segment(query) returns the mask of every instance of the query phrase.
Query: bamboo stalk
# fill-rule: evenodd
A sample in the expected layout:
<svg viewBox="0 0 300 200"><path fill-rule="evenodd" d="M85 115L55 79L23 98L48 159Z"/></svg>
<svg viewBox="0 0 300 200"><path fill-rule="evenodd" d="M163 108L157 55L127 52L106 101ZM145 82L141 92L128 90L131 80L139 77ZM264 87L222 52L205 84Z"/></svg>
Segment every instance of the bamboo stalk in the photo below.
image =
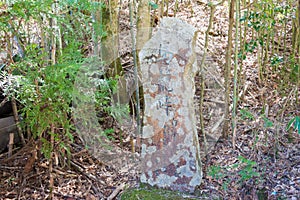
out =
<svg viewBox="0 0 300 200"><path fill-rule="evenodd" d="M11 157L12 156L12 152L14 143L14 133L10 133L9 135L9 139L8 152L8 157Z"/></svg>
<svg viewBox="0 0 300 200"><path fill-rule="evenodd" d="M239 40L238 38L239 24L239 18L240 18L239 14L240 4L239 0L236 0L236 4L235 9L236 7L235 16L235 53L234 58L235 56L234 65L234 74L233 87L234 85L233 92L233 100L232 119L233 135L232 139L232 143L233 149L235 149L236 143L236 125L237 121L236 114L238 99L238 87L237 82L238 82L237 78L238 60L238 52L239 48L238 44Z"/></svg>
<svg viewBox="0 0 300 200"><path fill-rule="evenodd" d="M132 40L132 49L134 65L134 69L136 88L136 110L137 132L136 130L137 137L139 137L141 133L141 126L140 105L139 88L139 82L138 73L139 73L137 60L136 49L135 38L133 28L133 19L132 4L130 0L129 4L130 16L130 29Z"/></svg>
<svg viewBox="0 0 300 200"><path fill-rule="evenodd" d="M230 92L231 92L230 87L230 83L231 63L232 43L233 21L234 23L234 0L231 0L230 4L229 13L229 21L228 38L226 54L225 73L224 78L225 76L225 83L224 81L225 89L225 119L224 121L222 134L224 138L227 138L228 137L228 133L230 118L229 114L230 104Z"/></svg>
<svg viewBox="0 0 300 200"><path fill-rule="evenodd" d="M51 151L49 161L49 192L50 190L49 198L50 200L53 199L54 195L53 191L54 189L54 184L53 167L53 157L54 151L53 153L54 149L53 150L54 146L54 133L55 129L54 128L54 124L51 124L51 132L50 137Z"/></svg>
<svg viewBox="0 0 300 200"><path fill-rule="evenodd" d="M15 97L12 97L11 100L11 102L13 110L14 118L16 123L18 134L21 140L22 145L26 146L25 145L26 143L24 137L24 136L22 132L22 130L20 126L20 122L19 124L20 120L19 119L17 107Z"/></svg>

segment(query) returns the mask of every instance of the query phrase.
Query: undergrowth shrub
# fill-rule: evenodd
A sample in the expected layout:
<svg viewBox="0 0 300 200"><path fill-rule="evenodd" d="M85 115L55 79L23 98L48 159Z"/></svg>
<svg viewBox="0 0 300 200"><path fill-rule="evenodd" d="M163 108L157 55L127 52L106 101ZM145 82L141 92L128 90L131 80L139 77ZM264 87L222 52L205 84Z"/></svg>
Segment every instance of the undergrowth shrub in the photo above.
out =
<svg viewBox="0 0 300 200"><path fill-rule="evenodd" d="M100 38L106 35L101 24L97 24L92 20L95 13L103 8L104 4L99 2L92 2L88 0L83 0L73 1L67 0L54 2L48 1L16 0L18 1L6 1L6 3L0 3L1 8L5 8L6 12L0 16L0 34L5 39L1 40L7 45L1 45L0 50L8 52L5 67L7 71L2 73L2 78L14 75L19 77L15 81L6 86L5 91L8 96L14 96L20 103L22 108L20 111L25 123L26 127L28 127L34 138L41 140L42 144L41 150L45 157L50 158L53 151L62 152L69 152L69 142L73 141L73 133L75 129L72 120L72 100L75 93L80 94L74 86L75 79L78 78L77 74L84 65L90 61L89 54L91 50L91 42L92 38ZM111 97L116 87L116 77L105 77L99 67L99 73L102 75L94 77L98 83L95 93L95 104L98 112L103 112L115 118L122 118L127 109L111 103ZM15 54L18 56L19 60L12 60ZM35 29L35 34L31 33L31 29ZM87 98L84 95L77 98ZM111 134L111 130L104 133ZM104 63L97 63L99 66ZM52 54L55 49L56 53ZM2 46L6 46L4 50ZM59 151L62 149L66 151ZM52 25L56 22L55 26Z"/></svg>

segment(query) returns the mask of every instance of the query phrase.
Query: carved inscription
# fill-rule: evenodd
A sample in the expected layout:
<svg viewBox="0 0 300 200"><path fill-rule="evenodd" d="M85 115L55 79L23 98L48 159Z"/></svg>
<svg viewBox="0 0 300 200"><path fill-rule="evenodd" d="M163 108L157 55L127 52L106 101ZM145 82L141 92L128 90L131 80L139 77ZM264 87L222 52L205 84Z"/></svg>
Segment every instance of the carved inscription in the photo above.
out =
<svg viewBox="0 0 300 200"><path fill-rule="evenodd" d="M145 107L144 116L144 124L142 138L142 170L141 181L147 183L161 187L188 192L194 191L195 187L200 184L202 175L199 152L199 147L196 129L193 99L194 93L194 84L193 80L195 71L193 45L195 31L193 27L178 19L174 18L164 18L158 31L146 44L141 51L139 55L141 66L142 78L144 90Z"/></svg>

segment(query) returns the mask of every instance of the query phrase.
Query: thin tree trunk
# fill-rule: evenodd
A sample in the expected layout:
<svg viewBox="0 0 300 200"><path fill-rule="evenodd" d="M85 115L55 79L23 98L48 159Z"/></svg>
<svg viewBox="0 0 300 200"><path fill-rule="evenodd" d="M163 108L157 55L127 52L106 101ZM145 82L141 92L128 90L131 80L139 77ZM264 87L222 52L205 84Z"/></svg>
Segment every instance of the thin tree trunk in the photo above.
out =
<svg viewBox="0 0 300 200"><path fill-rule="evenodd" d="M225 75L224 74L225 79L225 119L223 127L223 132L222 134L224 138L227 138L228 137L228 133L230 118L229 111L230 113L230 95L231 89L230 84L231 64L232 44L232 35L234 20L234 0L231 0L230 4L229 19L228 39L227 49L226 54Z"/></svg>
<svg viewBox="0 0 300 200"><path fill-rule="evenodd" d="M292 39L292 46L291 65L290 63L291 68L295 68L297 65L300 66L300 25L300 0L298 0L298 4L296 12L296 16L292 21L293 26L292 28L293 32ZM296 73L297 79L296 89L295 93L296 91L295 97L296 95L296 105L299 105L299 97L298 99L299 94L300 76L300 67L298 67L298 69Z"/></svg>
<svg viewBox="0 0 300 200"><path fill-rule="evenodd" d="M107 38L102 38L101 43L101 53L100 51L102 61L104 61L106 65L109 65L109 69L108 67L106 74L109 77L114 77L117 75L122 75L122 71L123 71L121 64L121 62L119 56L119 7L118 0L111 0L107 2L106 8L102 9L100 13L96 15L96 21L97 25L102 23L107 34Z"/></svg>
<svg viewBox="0 0 300 200"><path fill-rule="evenodd" d="M138 53L143 47L145 43L149 40L151 32L151 23L150 12L149 1L147 0L140 0L138 8L138 13L137 28L136 45L136 49Z"/></svg>
<svg viewBox="0 0 300 200"><path fill-rule="evenodd" d="M238 34L239 28L239 12L240 0L236 0L236 9L235 14L236 12L235 23L235 55L234 74L234 79L233 83L234 83L233 98L233 102L232 121L232 125L233 131L232 144L234 149L235 149L236 137L236 117L238 98L238 84L237 86L238 79L237 75L238 63L239 42L239 38Z"/></svg>
<svg viewBox="0 0 300 200"><path fill-rule="evenodd" d="M49 161L49 189L50 193L49 195L49 199L53 199L54 195L53 191L54 189L54 182L53 165L53 161L54 157L53 159L54 149L54 130L55 132L54 124L51 124L51 130L50 139L51 151Z"/></svg>
<svg viewBox="0 0 300 200"><path fill-rule="evenodd" d="M141 135L141 125L140 108L142 103L143 105L143 89L140 85L139 81L141 76L141 71L138 56L138 54L143 47L146 42L150 39L151 33L151 23L150 10L149 1L147 0L140 0L138 8L137 25L136 46L134 46L134 41L133 41L132 46L133 44L133 51L135 59L135 74L136 92L135 90L136 96L136 107L137 121L138 127L137 131L138 137L140 133ZM131 18L131 23L133 23L132 19ZM131 11L131 15L132 17L132 13ZM133 35L133 31L131 34ZM133 40L135 39L133 38L131 39Z"/></svg>
<svg viewBox="0 0 300 200"><path fill-rule="evenodd" d="M56 64L56 45L57 29L57 21L55 17L51 17L53 18L50 18L50 25L52 29L51 42L51 64L54 65ZM52 6L52 10L53 14L56 14L56 8L57 10L56 6L57 7L56 3L53 3Z"/></svg>
<svg viewBox="0 0 300 200"><path fill-rule="evenodd" d="M130 29L132 41L132 49L134 65L135 82L136 86L136 118L137 124L136 135L138 140L141 133L141 129L140 110L139 91L138 74L138 68L137 53L136 48L135 37L133 27L133 17L132 4L130 0L129 4L130 16L130 25L131 29ZM135 147L132 147L132 152L134 148Z"/></svg>
<svg viewBox="0 0 300 200"><path fill-rule="evenodd" d="M20 122L19 124L20 120L19 119L17 107L15 98L13 95L11 98L11 102L13 110L14 118L16 123L17 129L17 131L23 145L24 147L26 143L24 137L24 136L22 132L22 130L20 126Z"/></svg>

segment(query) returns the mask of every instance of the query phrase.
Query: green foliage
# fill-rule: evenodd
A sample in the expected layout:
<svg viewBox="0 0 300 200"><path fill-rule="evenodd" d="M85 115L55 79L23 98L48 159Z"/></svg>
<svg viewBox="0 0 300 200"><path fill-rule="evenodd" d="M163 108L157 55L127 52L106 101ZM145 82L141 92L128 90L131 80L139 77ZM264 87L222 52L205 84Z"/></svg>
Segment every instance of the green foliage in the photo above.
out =
<svg viewBox="0 0 300 200"><path fill-rule="evenodd" d="M226 167L216 166L210 166L208 169L207 175L212 177L214 179L220 181L222 181L222 187L225 192L228 188L229 183L230 185L230 181L228 177L229 172L228 171Z"/></svg>
<svg viewBox="0 0 300 200"><path fill-rule="evenodd" d="M158 4L154 3L156 2L150 1L149 0L149 5L150 5L152 9L158 9Z"/></svg>
<svg viewBox="0 0 300 200"><path fill-rule="evenodd" d="M68 6L70 8L71 6L71 10L78 10L79 12L83 11L87 11L92 12L96 11L100 8L105 6L106 5L101 2L86 0L65 0L67 1L62 1L63 4Z"/></svg>
<svg viewBox="0 0 300 200"><path fill-rule="evenodd" d="M53 152L53 148L51 147L51 143L46 139L45 138L41 138L42 144L42 146L41 151L46 158L49 159L51 158L51 152Z"/></svg>
<svg viewBox="0 0 300 200"><path fill-rule="evenodd" d="M241 109L240 111L241 117L244 121L246 119L253 120L255 119L252 113L247 109Z"/></svg>
<svg viewBox="0 0 300 200"><path fill-rule="evenodd" d="M241 109L240 112L242 120L246 120L247 119L251 121L254 121L255 119L255 117L249 110L245 109ZM268 128L273 127L274 123L268 118L267 118L264 114L260 115L260 120L261 118L264 123L264 128Z"/></svg>
<svg viewBox="0 0 300 200"><path fill-rule="evenodd" d="M59 59L74 58L73 53L77 53L76 57L80 59L80 47L88 42L88 38L92 38L92 34L101 36L105 34L104 28L94 28L97 27L101 27L101 25L94 23L91 19L91 14L104 7L104 3L90 1L88 0L68 0L58 1L55 3L51 0L18 0L14 1L8 1L8 7L4 15L0 15L0 30L13 33L24 41L32 36L27 34L25 27L20 26L20 19L29 24L38 24L42 26L41 35L50 35L55 34L55 31L45 22L51 18L56 19L59 30L60 29L63 39L63 48L64 58L57 58ZM52 8L54 4L57 10L62 11L57 14L53 13Z"/></svg>
<svg viewBox="0 0 300 200"><path fill-rule="evenodd" d="M242 156L240 156L238 157L239 163L234 165L234 168L242 167L241 168L238 173L239 173L240 177L240 182L243 182L248 180L254 177L258 177L259 175L259 173L255 171L254 167L258 164L257 163L253 161L249 160Z"/></svg>
<svg viewBox="0 0 300 200"><path fill-rule="evenodd" d="M95 101L96 109L100 110L101 111L107 111L106 108L111 102L111 100L110 95L116 91L117 82L117 78L110 78L104 79L94 78L93 82L98 89L95 93Z"/></svg>
<svg viewBox="0 0 300 200"><path fill-rule="evenodd" d="M42 142L42 148L41 150L45 157L50 158L51 153L53 150L50 143L50 135L54 135L54 138L59 147L69 151L64 141L67 140L73 141L73 137L71 133L73 126L68 116L70 115L71 109L70 105L72 100L73 84L78 69L81 65L67 65L59 64L52 66L38 67L38 64L28 58L27 58L14 66L14 68L21 70L24 75L18 80L19 87L15 91L17 99L23 106L21 111L25 124L29 127L35 138L40 138ZM25 71L24 66L29 63L32 63ZM51 127L55 127L55 133L51 132Z"/></svg>
<svg viewBox="0 0 300 200"><path fill-rule="evenodd" d="M265 116L264 114L262 117L262 118L264 122L264 127L267 128L273 127L273 122L266 117Z"/></svg>
<svg viewBox="0 0 300 200"><path fill-rule="evenodd" d="M240 18L240 22L247 22L247 26L254 29L257 32L261 31L263 29L269 29L275 25L275 22L272 18L272 16L268 16L267 14L263 12L259 12L251 11L249 13L246 11L245 11L243 16ZM253 38L248 42L246 42L246 44L244 46L243 52L248 53L248 52L253 53L259 44L262 46L263 46L267 36L268 35L264 34L257 38ZM246 59L246 55L242 55L240 51L239 56L239 58L244 59ZM270 27L265 21L267 20L272 20Z"/></svg>
<svg viewBox="0 0 300 200"><path fill-rule="evenodd" d="M271 57L271 66L276 66L283 62L284 61L283 57L277 55L273 55L275 56Z"/></svg>
<svg viewBox="0 0 300 200"><path fill-rule="evenodd" d="M112 128L108 128L110 129L105 129L101 134L101 136L104 136L110 140L113 140L111 141L115 140L114 135L113 137L114 129Z"/></svg>
<svg viewBox="0 0 300 200"><path fill-rule="evenodd" d="M280 88L284 93L291 84L297 83L299 76L299 64L295 59L296 56L288 49L289 44L288 38L291 37L290 33L290 28L287 24L293 23L294 18L296 15L296 8L294 7L292 2L264 1L258 1L243 13L240 21L252 30L252 37L250 40L246 40L239 53L239 59L245 60L248 53L259 55L260 60L258 60L259 72L259 77L262 79L272 73L278 73L275 75L269 77L271 78L276 77L279 82L280 80ZM292 51L293 52L297 52L298 50L295 44Z"/></svg>
<svg viewBox="0 0 300 200"><path fill-rule="evenodd" d="M51 124L55 124L55 127L62 127L68 133L71 127L70 122L67 117L71 110L70 106L72 98L73 84L79 65L59 65L49 66L42 68L37 68L36 70L30 69L22 72L27 76L20 79L20 88L18 89L17 98L24 106L22 112L26 114L25 120L32 131L35 137L39 137L46 131L49 129ZM23 66L21 61L20 65Z"/></svg>
<svg viewBox="0 0 300 200"><path fill-rule="evenodd" d="M222 189L227 190L229 185L231 184L232 180L236 180L233 176L237 175L238 173L239 177L238 182L242 187L242 184L250 179L254 178L259 177L259 173L255 171L255 167L257 166L257 163L242 156L238 156L238 162L231 166L222 166L224 167L218 166L210 166L208 169L207 175L214 179L219 180L217 181L222 181ZM236 175L233 170L238 170Z"/></svg>
<svg viewBox="0 0 300 200"><path fill-rule="evenodd" d="M119 77L118 76L114 77L110 77L105 79L103 78L98 78L105 75L103 73L95 71L97 72L92 71L93 74L89 74L90 78L89 78L91 82L97 89L95 92L95 107L98 113L103 113L103 112L107 113L113 117L115 119L120 122L124 119L128 118L130 110L128 105L125 105L115 104L112 99L112 94L116 93L117 87L117 82Z"/></svg>
<svg viewBox="0 0 300 200"><path fill-rule="evenodd" d="M46 158L50 158L51 152L63 149L61 153L65 152L70 155L69 141L73 142L73 136L74 128L71 117L72 105L74 94L82 95L77 97L82 99L94 97L96 107L97 111L109 114L116 118L123 118L128 112L128 108L117 105L113 106L111 96L116 89L117 78L103 78L104 70L99 69L101 62L92 62L97 70L92 72L91 78L96 88L95 94L88 96L84 96L73 86L78 77L78 73L84 66L90 64L92 59L87 57L87 52L81 49L90 45L90 41L94 36L100 38L106 35L102 25L93 21L94 14L104 7L104 3L97 2L86 0L66 0L53 2L52 0L16 0L14 1L6 1L7 8L6 13L0 16L0 35L2 36L9 33L17 38L22 42L19 48L25 51L23 56L13 62L8 64L8 70L13 72L14 75L20 75L18 80L11 86L6 88L5 92L9 95L14 95L22 106L21 112L26 125L31 131L35 138L39 138L42 142L41 151ZM56 37L56 59L55 57L56 64L50 64L52 43ZM40 43L35 43L36 36L32 36L28 31L30 26L34 26L39 34L39 39ZM113 129L107 129L102 133L112 140ZM57 27L50 27L54 19L57 23ZM11 44L9 37L3 37L8 39L4 42ZM54 145L50 139L51 136L54 137ZM59 49L60 46L58 41L61 41L62 49ZM60 36L56 33L60 30ZM8 74L2 73L3 77Z"/></svg>
<svg viewBox="0 0 300 200"><path fill-rule="evenodd" d="M50 12L48 11L51 10L51 5L53 1L49 0L18 0L16 1L8 1L8 8L7 13L8 11L8 16L12 16L16 18L21 18L25 20L26 21L30 20L31 18L36 19L38 19L42 14L46 14ZM7 22L9 21L3 20Z"/></svg>
<svg viewBox="0 0 300 200"><path fill-rule="evenodd" d="M115 104L117 105L113 105L109 107L108 106L107 112L115 119L119 122L121 122L125 119L129 119L128 118L130 110L129 105L125 105Z"/></svg>
<svg viewBox="0 0 300 200"><path fill-rule="evenodd" d="M300 73L299 75L300 71L299 69L300 63L297 63L296 59L298 59L291 56L289 57L291 58L289 58L291 70L288 68L283 68L285 69L281 71L282 76L288 77L291 82L297 83L298 80L299 82Z"/></svg>
<svg viewBox="0 0 300 200"><path fill-rule="evenodd" d="M224 178L226 174L224 173L224 169L223 169L219 166L211 166L208 168L208 172L207 174L212 177L212 178L217 180L222 179Z"/></svg>
<svg viewBox="0 0 300 200"><path fill-rule="evenodd" d="M289 130L292 126L293 125L295 131L299 130L298 131L298 134L300 134L300 116L296 116L290 120L287 125L287 128L285 129Z"/></svg>

